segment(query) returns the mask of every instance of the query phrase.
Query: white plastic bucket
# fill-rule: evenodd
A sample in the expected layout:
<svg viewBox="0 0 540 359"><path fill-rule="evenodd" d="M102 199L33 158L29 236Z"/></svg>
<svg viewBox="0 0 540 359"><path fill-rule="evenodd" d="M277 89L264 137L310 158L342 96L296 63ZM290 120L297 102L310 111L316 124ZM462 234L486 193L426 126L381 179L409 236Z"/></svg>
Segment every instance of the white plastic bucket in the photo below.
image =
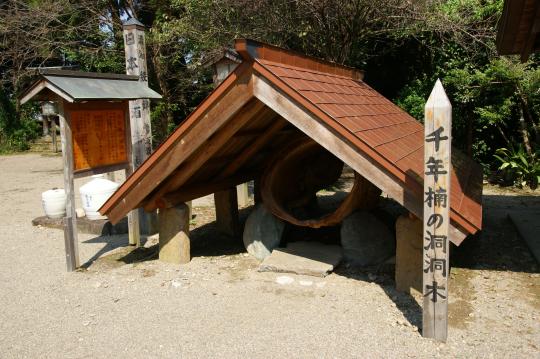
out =
<svg viewBox="0 0 540 359"><path fill-rule="evenodd" d="M103 175L93 175L91 181L80 187L80 194L83 208L87 218L91 220L106 219L106 217L99 214L98 210L116 190L119 186L118 183L105 179Z"/></svg>
<svg viewBox="0 0 540 359"><path fill-rule="evenodd" d="M63 218L66 214L66 195L64 189L52 189L42 193L42 205L44 210L47 217L52 218Z"/></svg>

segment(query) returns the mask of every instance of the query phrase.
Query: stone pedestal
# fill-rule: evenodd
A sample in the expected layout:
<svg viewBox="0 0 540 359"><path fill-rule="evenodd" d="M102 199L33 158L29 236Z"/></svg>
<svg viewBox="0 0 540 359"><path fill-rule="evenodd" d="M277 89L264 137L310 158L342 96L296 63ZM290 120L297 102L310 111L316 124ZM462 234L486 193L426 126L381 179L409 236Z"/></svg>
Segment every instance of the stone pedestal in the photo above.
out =
<svg viewBox="0 0 540 359"><path fill-rule="evenodd" d="M422 282L423 274L422 270L423 266L422 259L422 244L423 224L421 220L415 217L408 215L402 215L397 219L396 226L396 256L395 275L396 289L410 294L412 288L422 293Z"/></svg>
<svg viewBox="0 0 540 359"><path fill-rule="evenodd" d="M190 210L188 206L183 203L175 207L159 210L159 259L162 261L177 264L189 263L190 259L189 219Z"/></svg>

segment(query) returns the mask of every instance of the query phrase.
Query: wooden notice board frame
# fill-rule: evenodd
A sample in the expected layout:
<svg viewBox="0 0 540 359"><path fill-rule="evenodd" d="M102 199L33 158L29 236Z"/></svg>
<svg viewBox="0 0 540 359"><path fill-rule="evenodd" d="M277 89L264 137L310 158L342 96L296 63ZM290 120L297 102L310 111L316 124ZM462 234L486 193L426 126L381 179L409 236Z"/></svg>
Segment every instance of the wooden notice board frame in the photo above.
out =
<svg viewBox="0 0 540 359"><path fill-rule="evenodd" d="M131 156L131 139L128 102L124 101L113 102L99 101L91 101L83 103L65 103L65 115L70 124L72 130L73 168L73 178L87 177L86 176L128 169ZM111 124L111 120L117 122Z"/></svg>

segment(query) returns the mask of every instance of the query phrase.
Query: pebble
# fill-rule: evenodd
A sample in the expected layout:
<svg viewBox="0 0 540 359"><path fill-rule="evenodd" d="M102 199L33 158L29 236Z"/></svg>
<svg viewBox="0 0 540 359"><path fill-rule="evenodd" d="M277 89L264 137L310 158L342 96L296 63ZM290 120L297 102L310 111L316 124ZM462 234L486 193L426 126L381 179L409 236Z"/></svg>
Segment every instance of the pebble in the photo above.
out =
<svg viewBox="0 0 540 359"><path fill-rule="evenodd" d="M295 280L291 277L287 276L278 276L276 279L276 283L280 284L281 285L288 285L293 283L294 281Z"/></svg>
<svg viewBox="0 0 540 359"><path fill-rule="evenodd" d="M171 286L174 288L180 288L188 286L185 284L187 283L183 283L182 280L174 280L171 282Z"/></svg>

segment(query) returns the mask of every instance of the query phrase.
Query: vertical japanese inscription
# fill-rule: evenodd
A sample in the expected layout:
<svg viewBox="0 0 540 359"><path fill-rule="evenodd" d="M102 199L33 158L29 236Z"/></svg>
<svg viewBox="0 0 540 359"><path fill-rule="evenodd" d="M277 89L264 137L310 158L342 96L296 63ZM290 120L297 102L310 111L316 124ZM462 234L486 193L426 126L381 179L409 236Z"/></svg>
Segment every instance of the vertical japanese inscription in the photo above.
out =
<svg viewBox="0 0 540 359"><path fill-rule="evenodd" d="M423 239L423 336L443 341L447 339L448 278L449 272L449 225L451 162L451 105L439 80L435 85L425 107L424 170L424 216Z"/></svg>
<svg viewBox="0 0 540 359"><path fill-rule="evenodd" d="M129 105L130 109L132 148L132 160L135 168L141 165L151 152L152 148L151 137L150 106L150 101L146 99L131 100ZM146 55L144 27L140 23L124 25L124 37L126 68L126 74L138 76L140 82L147 86L148 84L148 77Z"/></svg>

